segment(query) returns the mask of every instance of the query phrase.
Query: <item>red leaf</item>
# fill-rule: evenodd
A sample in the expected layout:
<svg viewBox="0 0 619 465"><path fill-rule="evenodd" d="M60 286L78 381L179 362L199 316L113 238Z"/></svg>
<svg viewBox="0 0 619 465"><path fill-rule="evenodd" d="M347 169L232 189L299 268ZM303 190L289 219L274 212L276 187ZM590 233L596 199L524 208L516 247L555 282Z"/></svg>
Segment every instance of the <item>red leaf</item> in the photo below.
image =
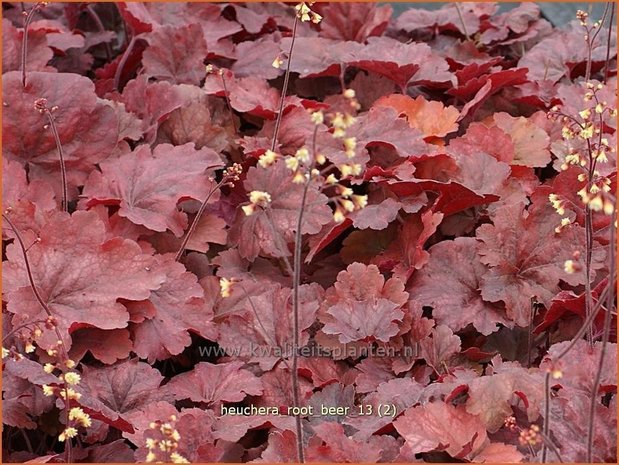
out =
<svg viewBox="0 0 619 465"><path fill-rule="evenodd" d="M355 433L354 438L360 440L367 440L379 431L392 424L395 418L389 415L379 415L378 412L384 412L385 406L393 406L398 414L407 410L418 402L424 386L410 378L394 378L379 385L376 390L365 397L361 403L366 412L368 411L367 406L371 406L373 414L367 415L351 415L343 422L347 425L351 425L359 431Z"/></svg>
<svg viewBox="0 0 619 465"><path fill-rule="evenodd" d="M241 362L234 362L215 364L200 362L194 367L193 371L176 375L166 386L167 391L177 400L189 399L198 403L203 402L211 404L211 409L219 406L221 402L239 402L249 395L259 396L263 391L263 386L260 379L247 370L241 368L245 364Z"/></svg>
<svg viewBox="0 0 619 465"><path fill-rule="evenodd" d="M279 359L289 357L292 349L292 331L293 325L292 316L291 289L280 287L280 284L263 283L248 289L244 283L240 285L238 303L223 301L217 312L216 318L220 332L218 344L236 357L247 357L253 361L258 361L263 369L271 369ZM316 283L300 287L299 302L299 343L301 347L308 343L309 337L307 330L314 322L323 291Z"/></svg>
<svg viewBox="0 0 619 465"><path fill-rule="evenodd" d="M357 462L375 463L379 461L381 457L383 442L380 436L375 436L363 441L358 441L348 437L342 425L334 422L325 422L312 427L316 435L310 441L307 452L307 457L308 461L317 462L332 462L336 463ZM393 447L396 444L388 444Z"/></svg>
<svg viewBox="0 0 619 465"><path fill-rule="evenodd" d="M99 204L120 205L119 216L127 218L135 224L144 226L155 231L164 231L169 228L176 236L181 236L187 224L186 215L177 210L176 204L182 199L191 198L202 201L212 187L205 171L222 166L220 157L213 151L206 148L196 151L192 143L176 147L166 144L159 144L152 153L148 145L142 145L132 152L115 159L101 163L101 172L92 171L84 189L83 196L88 199L85 203L87 208Z"/></svg>
<svg viewBox="0 0 619 465"><path fill-rule="evenodd" d="M149 83L145 75L141 75L130 81L124 88L120 101L125 104L126 110L136 115L144 121L144 126L145 142L150 143L155 139L158 127L169 117L171 113L183 104L182 95L178 88L166 82L155 82Z"/></svg>
<svg viewBox="0 0 619 465"><path fill-rule="evenodd" d="M575 463L587 460L587 454L588 446L587 442L591 400L587 394L572 389L560 391L556 399L553 399L551 414L552 418L552 433L564 461ZM616 396L613 397L608 408L597 401L595 407L595 416L593 426L593 443L591 461L599 463L613 463L617 461L617 442L616 427L617 423L616 404Z"/></svg>
<svg viewBox="0 0 619 465"><path fill-rule="evenodd" d="M2 382L2 416L3 424L17 428L34 429L38 427L37 423L32 419L53 408L53 399L49 397L44 396L41 388L35 385L29 380L24 377L12 374L8 364L3 367Z"/></svg>
<svg viewBox="0 0 619 465"><path fill-rule="evenodd" d="M584 231L578 226L573 225L565 228L558 235L554 230L561 220L540 190L539 200L526 212L521 203L505 206L495 213L494 225L484 224L477 229L477 238L482 241L479 250L482 262L491 268L482 276L481 289L483 298L491 302L505 301L507 316L520 326L525 327L530 324L530 300L533 296L548 306L556 293L559 279L575 285L583 282L583 272L568 274L564 271L564 262L572 257L573 251L582 243Z"/></svg>
<svg viewBox="0 0 619 465"><path fill-rule="evenodd" d="M424 192L431 191L439 194L432 209L433 211L442 213L446 216L465 210L473 206L482 205L498 200L498 196L490 194L484 195L477 194L460 183L452 181L443 182L439 181L423 179L409 181L383 180L378 182L400 197L408 197L418 195Z"/></svg>
<svg viewBox="0 0 619 465"><path fill-rule="evenodd" d="M366 46L349 47L347 59L349 65L380 74L395 82L402 90L409 84L443 84L451 82L453 78L452 74L448 71L448 64L444 59L435 54L426 43L402 43L390 37L369 37Z"/></svg>
<svg viewBox="0 0 619 465"><path fill-rule="evenodd" d="M144 51L142 61L144 68L145 75L176 84L190 84L199 85L205 74L203 62L207 54L207 47L201 27L197 24L189 24L185 26L163 26L144 36L149 43L149 47Z"/></svg>
<svg viewBox="0 0 619 465"><path fill-rule="evenodd" d="M3 110L3 153L6 158L28 165L30 179L40 178L57 180L53 185L56 192L61 193L60 174L60 164L55 140L51 130L42 129L48 122L47 118L34 109L34 101L39 98L47 99L49 107L57 106L58 110L54 114L57 128L63 149L71 198L76 194L75 187L83 184L86 177L93 169L96 164L106 159L116 147L119 137L117 116L113 109L97 99L92 82L86 78L75 74L32 72L28 73L27 86L23 89L20 72L10 72L3 75L3 97L5 104Z"/></svg>
<svg viewBox="0 0 619 465"><path fill-rule="evenodd" d="M311 238L309 241L311 248L305 260L305 263L310 263L319 252L325 248L345 231L352 224L352 220L349 218L345 218L343 222L338 224L326 224L319 233Z"/></svg>
<svg viewBox="0 0 619 465"><path fill-rule="evenodd" d="M226 86L231 107L235 110L241 113L247 113L269 119L274 119L277 113L278 105L280 96L277 90L269 86L265 80L252 76L237 78L230 70L224 70L224 76L214 73L207 75L203 88L207 95L225 96L226 92L221 78L225 79Z"/></svg>
<svg viewBox="0 0 619 465"><path fill-rule="evenodd" d="M375 265L366 266L360 263L352 263L346 270L339 273L334 289L330 290L326 298L327 307L324 314L319 318L326 324L322 329L323 333L337 335L340 342L345 343L365 340L369 338L387 342L399 332L399 325L404 315L400 308L408 297L408 293L404 292L404 285L399 279L393 278L386 282Z"/></svg>
<svg viewBox="0 0 619 465"><path fill-rule="evenodd" d="M372 262L380 264L381 268L390 269L395 277L406 283L416 270L420 269L427 263L429 256L428 252L423 249L426 242L436 231L444 216L442 213L435 213L431 210L427 210L420 214L415 214L408 217L400 228L395 240L390 244L388 248L373 259Z"/></svg>
<svg viewBox="0 0 619 465"><path fill-rule="evenodd" d="M506 39L512 31L515 34L524 34L529 28L530 23L535 22L540 19L540 7L535 4L528 4L524 3L511 10L496 16L492 17L490 21L491 27L484 30L480 37L481 43L486 44Z"/></svg>
<svg viewBox="0 0 619 465"><path fill-rule="evenodd" d="M84 325L105 329L126 328L129 316L124 306L117 303L117 299L141 300L148 297L150 291L159 288L163 281L161 272L151 271L153 258L144 254L135 242L118 238L107 241L105 227L94 212L78 212L70 215L58 212L45 223L40 233L41 241L30 248L28 255L33 277L39 292L58 322L58 327L66 345L70 346L70 332ZM15 243L7 247L7 261L3 267L4 290L8 305L8 311L15 314L12 321L16 325L31 321L45 319L47 315L36 300L28 280L21 251ZM46 349L56 347L57 336L54 330L45 329L36 343Z"/></svg>
<svg viewBox="0 0 619 465"><path fill-rule="evenodd" d="M466 448L474 452L481 448L487 439L486 429L476 416L471 415L466 412L463 406L456 407L440 402L434 402L408 409L405 414L396 420L394 424L398 432L405 438L412 453L428 452L438 450L444 450L453 457L457 456Z"/></svg>
<svg viewBox="0 0 619 465"><path fill-rule="evenodd" d="M586 291L578 295L571 291L560 291L552 300L550 306L544 315L543 321L533 330L538 334L543 331L562 318L566 312L577 315L583 322L586 320ZM591 291L593 305L598 305L600 295L608 285L608 278L604 278ZM604 324L604 312L609 310L603 304L602 309L595 318L595 325L596 331L602 332ZM615 327L611 322L611 328ZM615 315L612 320L616 320Z"/></svg>
<svg viewBox="0 0 619 465"><path fill-rule="evenodd" d="M254 463L295 463L298 459L298 454L296 444L296 434L288 429L283 431L273 431L269 434L267 447L262 453L261 458L254 461Z"/></svg>
<svg viewBox="0 0 619 465"><path fill-rule="evenodd" d="M204 300L204 291L198 283L195 275L186 271L182 265L174 261L171 254L164 257L156 256L156 269L165 274L166 278L160 288L152 292L148 300L126 304L129 312L148 315L144 321L131 325L131 333L134 344L134 351L140 358L147 359L151 364L156 360L162 360L181 353L183 349L191 344L191 338L188 331L197 333L206 338L215 339L217 332L211 320L212 316L212 311L207 310ZM166 338L161 338L161 334L165 334Z"/></svg>
<svg viewBox="0 0 619 465"><path fill-rule="evenodd" d="M514 407L518 406L527 413L528 421L534 421L538 419L543 399L543 385L542 378L538 373L531 370L527 370L514 363L506 362L504 368L497 364L498 373L473 379L469 383L469 394L466 406L467 412L476 415L490 432L494 433L504 426L504 422L507 417L513 414Z"/></svg>
<svg viewBox="0 0 619 465"><path fill-rule="evenodd" d="M93 412L93 417L101 420L126 432L133 433L133 427L124 420L126 416L151 403L162 399L165 394L158 388L164 378L156 369L145 363L133 359L102 368L84 366L81 381L77 390L82 394L79 404Z"/></svg>
<svg viewBox="0 0 619 465"><path fill-rule="evenodd" d="M302 203L303 185L292 183L292 174L281 159L269 168L253 167L248 170L244 185L246 192L259 191L270 193L271 201L266 209L259 208L249 217L240 209L230 230L230 240L233 245L238 245L241 256L253 261L259 254L281 257L290 255L287 244L294 240L294 233L297 228L298 210ZM312 183L308 190L305 205L304 219L301 230L302 234L314 234L319 232L321 227L332 221L332 211L327 205L327 197L319 191L316 184Z"/></svg>
<svg viewBox="0 0 619 465"><path fill-rule="evenodd" d="M506 164L497 160L490 155L480 152L476 152L472 154L460 155L453 154L460 171L453 178L479 195L490 194L501 194L502 189L511 172L510 167ZM478 169L480 166L484 166L483 170Z"/></svg>
<svg viewBox="0 0 619 465"><path fill-rule="evenodd" d="M597 372L599 365L600 355L603 346L601 342L595 342L592 348L589 343L583 340L579 340L568 353L555 363L556 358L566 349L570 341L561 342L551 346L546 356L540 365L541 371L557 369L561 372L562 376L555 381L564 386L588 395L592 392L594 379L591 375ZM601 372L600 391L610 388L616 391L617 383L617 344L609 343L606 349L606 354Z"/></svg>
<svg viewBox="0 0 619 465"><path fill-rule="evenodd" d="M424 9L410 8L399 16L396 22L396 28L411 32L420 29L435 28L439 31L456 31L462 34L468 34L472 35L479 31L480 23L480 18L487 17L495 12L497 8L495 4L486 4L478 2L479 3L466 3L458 9L451 4L440 7L442 8L430 11Z"/></svg>
<svg viewBox="0 0 619 465"><path fill-rule="evenodd" d="M201 88L194 86L178 86L174 88L183 98L182 106L173 111L161 125L157 134L157 143L169 143L177 146L191 142L195 143L196 149L207 147L219 153L223 151L229 151L236 145L234 141L235 137L234 123L225 102L221 99L205 95Z"/></svg>
<svg viewBox="0 0 619 465"><path fill-rule="evenodd" d="M497 126L487 126L482 123L474 123L469 126L465 135L451 140L448 146L456 153L464 155L471 155L481 152L493 156L496 160L510 164L514 157L514 144L510 136Z"/></svg>
<svg viewBox="0 0 619 465"><path fill-rule="evenodd" d="M478 331L485 335L492 333L498 329L497 325L507 323L500 308L495 305L484 301L479 290L481 279L487 268L479 261L477 241L473 238L458 237L453 241L446 241L440 242L429 249L430 258L427 265L414 274L410 287L412 297L422 305L433 307L432 317L439 323L446 325L454 331L458 331L472 323ZM467 263L468 267L462 268L453 265L457 263ZM449 288L449 292L444 291Z"/></svg>
<svg viewBox="0 0 619 465"><path fill-rule="evenodd" d="M457 97L467 99L474 95L476 97L468 103L470 103L477 99L479 100L484 99L504 88L523 84L527 82L527 69L523 68L503 70L499 70L477 77L466 79L461 73L463 85L450 89L448 93ZM462 119L466 112L462 111L460 119Z"/></svg>
<svg viewBox="0 0 619 465"><path fill-rule="evenodd" d="M583 28L575 21L568 30L559 31L555 30L552 34L542 40L527 51L518 63L519 67L528 68L528 76L530 80L541 81L549 80L557 83L563 76L574 77L570 75L577 65L587 62L589 51L586 45L586 41L582 40ZM603 41L594 41L591 52L591 56L593 68L605 61L606 53L606 46Z"/></svg>
<svg viewBox="0 0 619 465"><path fill-rule="evenodd" d="M445 365L452 357L460 352L461 346L460 338L452 332L450 328L444 325L439 325L431 330L431 337L423 339L420 343L421 351L421 357L425 359L429 366L434 368L438 372L445 362Z"/></svg>
<svg viewBox="0 0 619 465"><path fill-rule="evenodd" d="M333 321L328 321L322 329L325 334L338 334L340 342L345 343L361 340L376 339L386 342L398 333L399 329L398 324L403 318L403 312L399 310L397 304L385 299L380 299L373 302L357 302L338 304L330 307L327 313L333 317Z"/></svg>
<svg viewBox="0 0 619 465"><path fill-rule="evenodd" d="M354 218L352 225L359 229L368 229L381 230L387 228L390 223L396 218L402 204L393 198L387 198L380 203L368 205L351 216Z"/></svg>
<svg viewBox="0 0 619 465"><path fill-rule="evenodd" d="M2 169L3 176L2 191L2 203L3 211L6 211L11 221L21 233L30 229L37 233L40 229L40 225L43 221L44 212L54 210L57 206L54 196L54 191L47 181L40 179L36 179L29 183L24 169L20 163L2 157L3 164ZM14 237L12 229L7 226L3 231L4 236Z"/></svg>
<svg viewBox="0 0 619 465"><path fill-rule="evenodd" d="M366 41L368 37L382 35L387 27L392 14L392 8L390 5L380 6L370 3L357 4L337 3L325 5L321 10L321 15L324 17L320 24L321 27L320 36L330 39L348 41L354 41L362 43Z"/></svg>
<svg viewBox="0 0 619 465"><path fill-rule="evenodd" d="M274 42L272 37L267 36L256 40L250 40L238 43L236 47L237 60L230 70L239 78L243 78L252 77L266 80L275 79L281 74L281 70L273 67L273 60L280 55L280 47L278 43Z"/></svg>
<svg viewBox="0 0 619 465"><path fill-rule="evenodd" d="M128 358L133 348L132 342L126 329L104 330L93 328L84 328L78 330L72 334L73 343L69 354L72 360L80 361L88 351L98 360L106 364L112 364L120 360Z"/></svg>
<svg viewBox="0 0 619 465"><path fill-rule="evenodd" d="M143 444L144 434L149 428L150 423L158 420L169 421L170 415L178 415L177 409L170 403L166 401L156 401L143 404L125 415L130 421L134 432L123 431L123 436L136 445Z"/></svg>
<svg viewBox="0 0 619 465"><path fill-rule="evenodd" d="M40 71L55 72L54 68L46 65L53 58L53 52L48 46L47 35L45 30L34 30L31 25L28 31L28 45L26 59L26 68L28 72L35 71ZM3 75L10 71L17 71L21 69L21 57L22 51L23 29L16 29L8 19L2 18L2 49L3 55L2 66L2 71Z"/></svg>

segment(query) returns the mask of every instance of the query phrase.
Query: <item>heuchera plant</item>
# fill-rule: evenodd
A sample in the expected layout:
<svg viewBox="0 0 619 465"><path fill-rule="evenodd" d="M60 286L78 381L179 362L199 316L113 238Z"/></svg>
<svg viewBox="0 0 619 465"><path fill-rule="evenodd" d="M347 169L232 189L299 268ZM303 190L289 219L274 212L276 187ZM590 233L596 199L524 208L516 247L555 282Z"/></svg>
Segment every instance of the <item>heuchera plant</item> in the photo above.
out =
<svg viewBox="0 0 619 465"><path fill-rule="evenodd" d="M566 28L553 28L533 2L500 14L496 3L453 3L432 12L414 8L393 19L391 6L368 3L3 3L3 207L2 457L5 462L617 462L616 232L617 144L615 5L609 3L596 21L582 11Z"/></svg>

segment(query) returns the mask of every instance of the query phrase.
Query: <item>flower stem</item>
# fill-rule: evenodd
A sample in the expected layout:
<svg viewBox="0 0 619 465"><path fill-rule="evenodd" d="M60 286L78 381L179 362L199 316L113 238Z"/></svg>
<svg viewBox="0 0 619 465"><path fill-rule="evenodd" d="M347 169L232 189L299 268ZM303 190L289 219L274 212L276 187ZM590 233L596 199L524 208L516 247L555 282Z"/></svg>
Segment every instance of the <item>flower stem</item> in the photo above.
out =
<svg viewBox="0 0 619 465"><path fill-rule="evenodd" d="M236 125L234 113L230 102L229 91L228 92L226 81L224 76L225 72L223 71L219 73L222 80L222 83L224 91L224 95L227 107L229 111L232 124L234 131L235 137L238 133L238 129Z"/></svg>
<svg viewBox="0 0 619 465"><path fill-rule="evenodd" d="M34 294L37 301L43 309L49 318L54 318L49 306L45 302L39 292L35 283L25 245L20 233L8 216L3 213L2 218L7 222L14 233L23 255L26 271L30 286ZM64 361L69 360L68 352L57 326L54 323L54 328L57 340L61 342L59 346L62 352L62 357ZM72 444L70 438L67 438L65 450L65 463L72 463ZM66 417L67 427L69 423L69 417L70 402L65 382L65 397Z"/></svg>
<svg viewBox="0 0 619 465"><path fill-rule="evenodd" d="M45 2L39 2L35 4L25 16L24 24L24 28L22 40L21 60L22 82L22 86L26 88L26 64L27 58L28 36L28 28L33 19L34 15L41 7L45 6Z"/></svg>
<svg viewBox="0 0 619 465"><path fill-rule="evenodd" d="M591 393L591 400L588 419L587 448L587 462L591 463L592 459L594 436L595 409L598 402L598 390L600 385L602 372L609 338L611 323L611 311L614 301L614 287L609 280L609 292L607 298L607 309L604 320L604 326L602 340L602 345L597 369ZM610 275L614 276L615 260L616 253L615 246L615 232L616 210L614 210L611 219L609 248L610 246L609 259Z"/></svg>
<svg viewBox="0 0 619 465"><path fill-rule="evenodd" d="M105 32L105 28L99 16L95 10L92 4L86 6L86 10L89 15L94 22L97 27L98 31L102 33ZM109 42L104 43L107 60L110 61L112 55L111 48Z"/></svg>
<svg viewBox="0 0 619 465"><path fill-rule="evenodd" d="M550 384L550 372L545 373L544 388L544 412L543 435L549 438L550 434ZM546 462L547 454L547 444L545 440L542 445L542 453L541 462L544 463Z"/></svg>
<svg viewBox="0 0 619 465"><path fill-rule="evenodd" d="M136 35L132 32L131 39L125 50L114 75L113 88L119 90L120 80L122 73L124 67L135 45L136 41Z"/></svg>
<svg viewBox="0 0 619 465"><path fill-rule="evenodd" d="M611 9L607 39L607 50L605 63L604 80L604 84L606 84L608 80L608 76L610 71L610 56L611 44L612 30L614 22L615 2L611 2Z"/></svg>
<svg viewBox="0 0 619 465"><path fill-rule="evenodd" d="M461 25L462 25L464 34L467 41L470 41L470 36L467 30L467 28L461 11L460 6L457 2L454 2L455 7L457 11Z"/></svg>
<svg viewBox="0 0 619 465"><path fill-rule="evenodd" d="M279 104L278 114L276 120L274 132L271 146L271 150L275 151L277 139L283 116L284 103L289 82L290 70L297 29L298 21L298 17L295 13L295 17L293 26L291 44L289 49L286 69L284 77L284 81Z"/></svg>
<svg viewBox="0 0 619 465"><path fill-rule="evenodd" d="M60 165L62 189L62 194L61 207L63 211L68 212L68 194L67 177L66 168L63 149L55 121L55 120L50 109L46 109L45 112L47 118L56 144L59 157Z"/></svg>
<svg viewBox="0 0 619 465"><path fill-rule="evenodd" d="M175 261L179 262L183 255L189 241L191 237L194 233L196 229L200 219L206 207L208 202L215 191L221 187L225 183L229 181L224 177L221 181L210 190L205 199L201 205L187 233L184 238L180 247L175 257Z"/></svg>

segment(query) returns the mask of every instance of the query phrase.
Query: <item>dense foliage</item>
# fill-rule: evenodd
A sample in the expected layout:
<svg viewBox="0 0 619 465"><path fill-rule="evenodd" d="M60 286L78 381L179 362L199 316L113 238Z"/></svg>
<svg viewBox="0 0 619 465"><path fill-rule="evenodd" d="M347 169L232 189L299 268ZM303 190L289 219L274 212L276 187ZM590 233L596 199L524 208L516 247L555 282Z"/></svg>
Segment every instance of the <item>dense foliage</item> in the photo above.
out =
<svg viewBox="0 0 619 465"><path fill-rule="evenodd" d="M616 41L610 7L601 26L583 14L565 29L554 29L531 2L499 15L496 3L454 3L434 12L412 9L393 19L390 5L364 4L203 3L3 4L3 461L151 462L280 462L293 461L436 462L616 461L616 323L613 213L616 188Z"/></svg>

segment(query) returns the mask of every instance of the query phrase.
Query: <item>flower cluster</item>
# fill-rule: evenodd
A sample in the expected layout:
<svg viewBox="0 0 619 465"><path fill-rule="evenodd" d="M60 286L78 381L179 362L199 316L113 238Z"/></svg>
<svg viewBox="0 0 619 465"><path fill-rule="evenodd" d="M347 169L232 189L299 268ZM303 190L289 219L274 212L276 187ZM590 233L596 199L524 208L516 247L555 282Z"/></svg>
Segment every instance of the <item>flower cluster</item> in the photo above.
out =
<svg viewBox="0 0 619 465"><path fill-rule="evenodd" d="M190 463L186 458L179 454L177 450L179 446L180 436L179 432L175 429L174 424L178 418L174 415L169 417L169 422L156 421L149 424L150 430L145 433L145 441L148 452L145 461L150 463L154 462L161 463Z"/></svg>
<svg viewBox="0 0 619 465"><path fill-rule="evenodd" d="M535 424L530 425L527 429L524 429L519 426L516 419L513 415L509 415L504 421L504 427L510 431L519 433L519 443L523 446L527 446L532 447L537 445L542 442L542 436L540 433L540 427Z"/></svg>
<svg viewBox="0 0 619 465"><path fill-rule="evenodd" d="M564 113L556 106L550 110L549 117L562 122L562 137L568 148L568 152L561 166L561 170L567 170L570 166L574 166L581 170L578 176L578 180L585 183L584 187L577 192L585 206L594 211L600 211L607 215L612 215L615 208L611 191L611 179L601 174L599 170L600 165L609 162L608 155L615 152L615 148L609 142L608 138L604 137L605 119L617 117L617 109L612 107L608 102L600 98L600 91L604 89L604 84L587 83L584 98L585 108L576 115L569 115ZM553 193L549 195L549 199L558 214L565 215L565 200ZM558 230L570 223L568 219L564 218Z"/></svg>
<svg viewBox="0 0 619 465"><path fill-rule="evenodd" d="M322 16L315 12L310 8L316 1L311 1L309 2L302 2L296 5L295 9L297 17L303 22L311 22L317 25L322 20Z"/></svg>
<svg viewBox="0 0 619 465"><path fill-rule="evenodd" d="M51 330L55 328L56 324L55 318L50 316L44 320L36 321L26 325L18 331L12 333L19 342L23 352L27 354L34 353L36 349L36 339L42 335L42 327ZM17 347L12 346L8 348L3 348L3 358L10 356L16 360L23 358L23 356ZM47 354L54 355L57 353L57 349L47 350ZM40 238L35 239L35 243L40 242ZM8 215L8 211L4 213Z"/></svg>
<svg viewBox="0 0 619 465"><path fill-rule="evenodd" d="M239 181L242 171L242 167L239 163L235 163L230 167L223 170L223 176L222 185L226 185L230 187L234 187L235 182Z"/></svg>
<svg viewBox="0 0 619 465"><path fill-rule="evenodd" d="M74 426L67 426L63 432L59 436L59 441L64 442L68 438L72 438L77 436L78 431L77 427L82 427L86 428L91 426L92 422L90 416L83 411L80 407L74 407L69 410L69 417L70 423Z"/></svg>
<svg viewBox="0 0 619 465"><path fill-rule="evenodd" d="M64 384L64 386L57 386L43 385L42 387L44 396L50 396L57 395L64 400L73 400L78 401L81 397L81 393L77 392L72 386L78 385L81 381L81 377L79 373L72 371L58 375L59 384ZM68 416L68 421L63 432L59 435L58 440L64 442L77 436L79 427L87 428L91 426L92 422L90 416L83 411L81 407L70 407L70 402L67 402ZM46 363L43 368L46 373L51 374L60 367L54 364ZM67 359L64 364L69 368L75 367L75 361Z"/></svg>
<svg viewBox="0 0 619 465"><path fill-rule="evenodd" d="M236 281L234 278L230 279L225 278L221 278L219 282L220 286L220 294L222 298L226 298L231 296L233 285Z"/></svg>
<svg viewBox="0 0 619 465"><path fill-rule="evenodd" d="M525 445L534 446L539 444L543 441L540 434L540 430L539 425L533 424L526 430L521 430L519 437L519 441L521 445Z"/></svg>
<svg viewBox="0 0 619 465"><path fill-rule="evenodd" d="M270 194L266 192L260 191L251 191L249 195L249 199L250 203L241 207L246 216L251 216L255 212L257 208L266 208L271 203L272 199Z"/></svg>
<svg viewBox="0 0 619 465"><path fill-rule="evenodd" d="M292 173L292 182L296 184L303 184L314 180L319 182L323 189L330 189L334 195L329 199L335 206L333 218L335 222L340 223L345 220L345 213L361 209L367 205L367 195L356 195L351 188L339 183L344 179L361 174L363 168L361 164L355 162L357 143L356 137L346 137L346 131L355 121L355 117L348 113L336 112L326 115L319 109L310 114L310 119L316 126L316 132L327 120L329 124L331 135L334 139L341 140L342 148L348 162L326 166L327 158L315 146L311 149L305 146L298 149L293 155L283 156L272 150L267 150L258 158L258 165L264 168L270 167L280 158L284 160L285 165ZM268 192L258 191L251 191L249 195L249 204L241 207L247 216L253 215L258 208L267 208L271 202L271 196ZM351 89L347 89L343 94L350 104L351 108L358 109L358 103L355 98L355 92ZM342 177L338 178L334 173L326 174L333 169L338 169ZM222 295L227 292L222 289Z"/></svg>

